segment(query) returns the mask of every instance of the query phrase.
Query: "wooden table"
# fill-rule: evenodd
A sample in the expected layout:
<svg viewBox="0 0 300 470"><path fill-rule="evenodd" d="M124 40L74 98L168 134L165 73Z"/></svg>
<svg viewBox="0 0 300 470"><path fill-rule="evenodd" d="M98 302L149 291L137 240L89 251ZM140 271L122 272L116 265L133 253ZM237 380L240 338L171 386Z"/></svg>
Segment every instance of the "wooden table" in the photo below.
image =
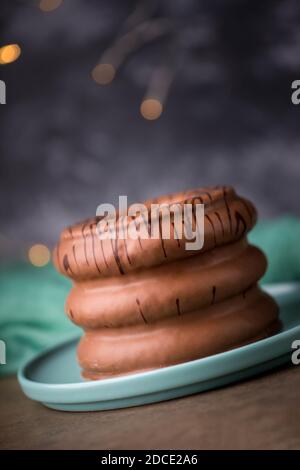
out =
<svg viewBox="0 0 300 470"><path fill-rule="evenodd" d="M75 413L53 411L27 399L21 391L15 377L0 380L0 449L169 449L300 449L300 366L290 366L263 376L217 390L167 402L133 408L101 412Z"/></svg>

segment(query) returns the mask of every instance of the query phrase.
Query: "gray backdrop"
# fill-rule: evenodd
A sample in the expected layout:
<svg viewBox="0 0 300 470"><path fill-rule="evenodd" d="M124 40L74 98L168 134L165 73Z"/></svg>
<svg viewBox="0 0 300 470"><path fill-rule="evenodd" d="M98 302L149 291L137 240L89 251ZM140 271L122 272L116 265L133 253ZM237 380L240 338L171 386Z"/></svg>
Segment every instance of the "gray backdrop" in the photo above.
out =
<svg viewBox="0 0 300 470"><path fill-rule="evenodd" d="M7 104L2 107L0 151L1 179L0 190L1 206L1 237L13 243L54 242L63 226L94 214L100 202L116 202L119 194L127 194L131 202L164 193L200 185L232 184L258 206L261 216L271 217L288 213L299 214L299 128L300 108L291 104L291 81L300 78L300 2L296 0L279 1L213 0L161 0L152 14L155 18L168 18L173 26L172 33L150 43L130 55L110 85L100 87L91 79L90 72L105 50L121 32L124 21L133 10L136 2L126 0L65 0L60 8L50 13L43 13L30 1L1 0L1 44L19 43L23 53L18 61L0 68L0 77L7 83ZM153 68L170 63L170 57L179 64L162 116L156 121L146 121L140 116L139 107L148 85Z"/></svg>

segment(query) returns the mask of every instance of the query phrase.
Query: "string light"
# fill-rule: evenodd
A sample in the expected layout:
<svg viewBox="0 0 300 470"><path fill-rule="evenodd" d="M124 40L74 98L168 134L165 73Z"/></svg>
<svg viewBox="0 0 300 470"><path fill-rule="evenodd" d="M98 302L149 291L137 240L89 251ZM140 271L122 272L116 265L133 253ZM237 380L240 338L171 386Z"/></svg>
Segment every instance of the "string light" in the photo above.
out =
<svg viewBox="0 0 300 470"><path fill-rule="evenodd" d="M124 64L129 55L132 54L144 45L170 33L174 30L174 22L167 19L154 16L157 7L156 2L152 2L148 0L143 0L137 2L134 11L130 14L121 27L121 32L109 46L104 50L98 63L91 72L91 76L94 81L101 85L106 85L111 83L120 67ZM140 112L144 119L151 120L156 120L161 116L169 89L170 85L173 80L174 74L173 65L156 67L150 77L150 81L140 107Z"/></svg>
<svg viewBox="0 0 300 470"><path fill-rule="evenodd" d="M62 3L63 0L40 0L39 4L39 8L43 11L45 12L49 12L54 10L58 8Z"/></svg>
<svg viewBox="0 0 300 470"><path fill-rule="evenodd" d="M116 71L113 65L109 63L101 63L97 65L96 65L92 72L92 77L97 84L104 85L110 84L113 80L115 76Z"/></svg>
<svg viewBox="0 0 300 470"><path fill-rule="evenodd" d="M13 62L18 59L21 53L21 49L19 45L17 44L9 44L11 45L6 45L0 48L0 64L7 64Z"/></svg>
<svg viewBox="0 0 300 470"><path fill-rule="evenodd" d="M133 14L133 17L129 16L129 23L126 21L121 29L127 28L130 24L134 25L133 29L125 32L112 43L103 53L99 62L95 67L92 73L92 77L100 84L107 84L112 81L117 71L129 55L140 48L144 44L153 41L158 38L165 35L170 31L171 25L170 21L166 19L152 19L143 21L139 24L134 24L146 14L146 12L138 12L140 6L137 6L137 15Z"/></svg>
<svg viewBox="0 0 300 470"><path fill-rule="evenodd" d="M146 44L165 36L171 35L173 39L172 43L172 47L168 46L167 54L168 54L167 60L160 61L162 65L155 67L150 77L146 92L140 106L140 112L143 118L149 120L155 120L159 118L164 110L170 87L174 79L175 73L178 66L181 61L182 53L178 54L178 41L174 39L177 35L176 21L156 15L158 7L157 3L149 0L141 0L136 3L135 9L133 11L122 24L119 33L111 44L105 49L100 58L98 63L91 72L91 77L97 84L104 85L110 84L114 79L116 74L129 56Z"/></svg>
<svg viewBox="0 0 300 470"><path fill-rule="evenodd" d="M141 104L140 109L141 114L145 119L150 120L154 120L158 119L161 115L163 110L163 106L161 102L157 99L151 98L149 98L144 100Z"/></svg>
<svg viewBox="0 0 300 470"><path fill-rule="evenodd" d="M169 91L172 82L174 78L175 70L174 66L168 65L162 65L153 69L148 86L148 88L145 94L142 102L140 108L141 115L148 120L155 120L159 118L162 114Z"/></svg>
<svg viewBox="0 0 300 470"><path fill-rule="evenodd" d="M33 266L38 267L42 267L48 264L51 258L50 251L46 245L40 244L36 244L32 246L31 246L29 250L28 251L28 256L29 260Z"/></svg>

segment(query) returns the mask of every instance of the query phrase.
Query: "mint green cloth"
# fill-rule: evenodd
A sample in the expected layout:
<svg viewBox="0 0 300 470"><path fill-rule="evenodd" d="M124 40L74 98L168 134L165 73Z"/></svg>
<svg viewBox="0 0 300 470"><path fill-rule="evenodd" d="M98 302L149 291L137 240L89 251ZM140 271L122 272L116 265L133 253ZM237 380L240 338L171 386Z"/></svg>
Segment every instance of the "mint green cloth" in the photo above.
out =
<svg viewBox="0 0 300 470"><path fill-rule="evenodd" d="M6 346L6 365L0 364L0 376L15 373L22 362L35 353L81 330L70 322L64 313L64 305L66 297L71 285L70 281L56 272L52 266L41 268L36 268L25 262L21 262L0 267L0 339L4 341Z"/></svg>
<svg viewBox="0 0 300 470"><path fill-rule="evenodd" d="M75 333L81 331L72 324L64 314L64 303L71 285L70 281L57 273L52 266L41 268L35 268L28 263L23 262L0 267L0 339L6 342L6 365L0 365L0 376L16 372L19 365L31 355ZM269 268L261 282L276 282L294 280L300 280L300 219L286 217L272 222L262 222L257 225L250 234L249 239L252 243L262 248L269 260Z"/></svg>
<svg viewBox="0 0 300 470"><path fill-rule="evenodd" d="M268 269L261 281L262 283L281 282L300 280L300 219L292 217L285 217L274 221L267 221L259 222L249 234L249 241L263 250L267 257L268 261Z"/></svg>

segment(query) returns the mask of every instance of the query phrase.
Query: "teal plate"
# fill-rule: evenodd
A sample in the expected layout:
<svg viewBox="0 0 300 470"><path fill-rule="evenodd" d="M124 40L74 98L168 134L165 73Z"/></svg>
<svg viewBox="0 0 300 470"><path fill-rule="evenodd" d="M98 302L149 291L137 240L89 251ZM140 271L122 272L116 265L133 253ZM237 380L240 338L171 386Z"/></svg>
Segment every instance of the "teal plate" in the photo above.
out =
<svg viewBox="0 0 300 470"><path fill-rule="evenodd" d="M272 369L285 363L291 362L292 346L293 341L300 338L300 283L270 285L264 288L276 299L280 307L280 315L283 325L281 332L269 338L226 352L181 364L147 372L102 380L85 382L81 379L80 372L76 359L76 347L78 340L78 336L38 355L26 363L19 371L18 378L23 391L29 398L41 402L48 407L59 410L72 411L85 411L113 409L146 404L180 397L212 389L247 378Z"/></svg>

